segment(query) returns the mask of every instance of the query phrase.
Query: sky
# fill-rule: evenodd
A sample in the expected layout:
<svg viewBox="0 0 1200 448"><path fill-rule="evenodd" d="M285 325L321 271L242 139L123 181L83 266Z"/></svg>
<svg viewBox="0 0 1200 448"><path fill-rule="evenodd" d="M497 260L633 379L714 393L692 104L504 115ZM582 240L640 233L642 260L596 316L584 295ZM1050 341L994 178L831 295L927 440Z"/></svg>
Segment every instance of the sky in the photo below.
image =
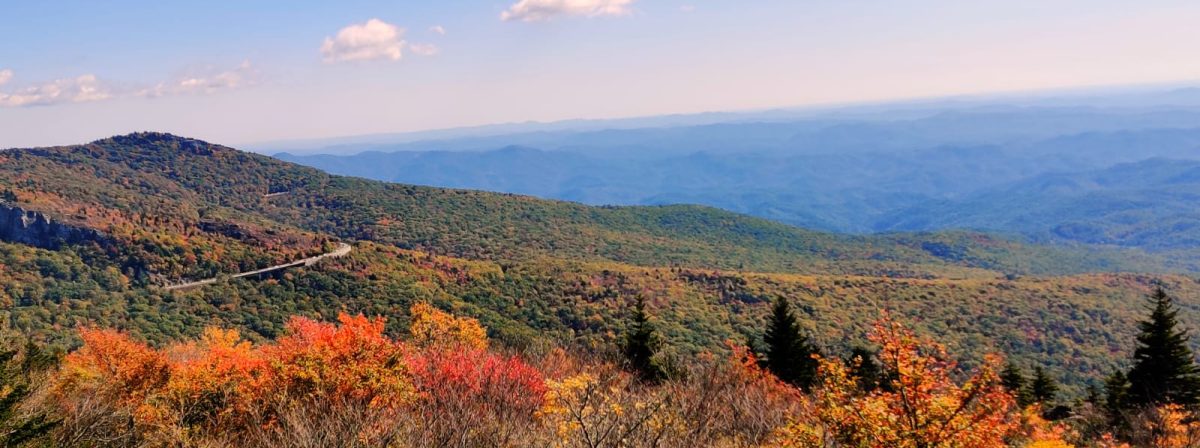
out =
<svg viewBox="0 0 1200 448"><path fill-rule="evenodd" d="M1200 80L1200 2L1187 0L571 0L303 1L0 0L0 148L72 144L134 131L162 131L232 145L270 141L412 131L483 124L741 110L997 92Z"/></svg>

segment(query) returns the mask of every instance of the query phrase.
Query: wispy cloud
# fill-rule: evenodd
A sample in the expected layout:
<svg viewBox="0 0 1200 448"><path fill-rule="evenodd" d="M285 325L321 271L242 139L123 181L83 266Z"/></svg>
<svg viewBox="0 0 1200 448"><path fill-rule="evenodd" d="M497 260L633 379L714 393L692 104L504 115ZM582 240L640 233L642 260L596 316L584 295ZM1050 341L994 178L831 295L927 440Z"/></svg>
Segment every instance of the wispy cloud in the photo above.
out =
<svg viewBox="0 0 1200 448"><path fill-rule="evenodd" d="M390 60L395 61L402 59L403 49L406 43L403 38L405 30L397 26L378 19L371 19L361 24L354 24L343 28L333 37L326 37L320 51L325 62L329 63L349 61Z"/></svg>
<svg viewBox="0 0 1200 448"><path fill-rule="evenodd" d="M188 94L207 94L244 87L257 82L257 70L247 61L230 70L218 70L209 68L149 86L131 86L119 87L115 84L104 81L91 74L39 83L7 91L0 91L0 107L19 107L90 102L123 98L152 98ZM5 84L15 76L11 70L0 70L0 85Z"/></svg>
<svg viewBox="0 0 1200 448"><path fill-rule="evenodd" d="M409 50L414 54L422 56L432 56L437 54L441 51L436 45L430 44L425 44L413 43L408 45Z"/></svg>
<svg viewBox="0 0 1200 448"><path fill-rule="evenodd" d="M548 20L561 16L585 16L589 17L604 16L617 16L626 15L631 12L631 6L635 0L519 0L500 15L501 19L507 21L513 20L531 22Z"/></svg>
<svg viewBox="0 0 1200 448"><path fill-rule="evenodd" d="M141 89L135 92L134 96L149 97L157 97L186 94L204 94L244 87L257 83L259 74L258 70L249 61L245 61L234 68L227 70L218 70L212 67L192 71L186 74L167 81L161 82L149 88Z"/></svg>
<svg viewBox="0 0 1200 448"><path fill-rule="evenodd" d="M56 104L63 103L78 103L111 99L114 95L110 87L101 82L95 75L87 74L73 78L55 80L14 90L9 92L0 92L0 107L15 107ZM10 69L0 73L0 78L6 83L14 76Z"/></svg>
<svg viewBox="0 0 1200 448"><path fill-rule="evenodd" d="M440 25L435 25L431 27L430 26L429 30L434 33L440 35L445 35L446 31L444 27Z"/></svg>

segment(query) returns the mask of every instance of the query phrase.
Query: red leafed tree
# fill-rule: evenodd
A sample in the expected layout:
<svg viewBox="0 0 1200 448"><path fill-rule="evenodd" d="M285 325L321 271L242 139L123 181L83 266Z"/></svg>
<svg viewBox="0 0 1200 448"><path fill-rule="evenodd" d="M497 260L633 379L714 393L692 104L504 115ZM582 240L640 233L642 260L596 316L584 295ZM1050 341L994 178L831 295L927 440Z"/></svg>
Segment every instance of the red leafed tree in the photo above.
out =
<svg viewBox="0 0 1200 448"><path fill-rule="evenodd" d="M515 356L504 356L487 351L482 329L473 319L455 318L466 322L458 322L455 327L479 328L466 343L445 343L429 344L408 358L407 363L418 393L416 411L422 422L420 439L433 441L436 446L452 445L454 440L465 441L482 446L509 446L522 430L532 427L534 413L541 405L546 389L542 373ZM425 329L441 325L424 325Z"/></svg>

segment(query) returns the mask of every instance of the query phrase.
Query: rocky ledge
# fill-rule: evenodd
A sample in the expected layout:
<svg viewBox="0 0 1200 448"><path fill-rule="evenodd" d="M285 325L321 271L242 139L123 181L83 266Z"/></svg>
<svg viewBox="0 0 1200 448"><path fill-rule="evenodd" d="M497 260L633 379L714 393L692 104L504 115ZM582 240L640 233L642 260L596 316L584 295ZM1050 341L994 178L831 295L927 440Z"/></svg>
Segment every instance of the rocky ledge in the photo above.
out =
<svg viewBox="0 0 1200 448"><path fill-rule="evenodd" d="M69 245L92 241L100 242L104 240L104 235L96 230L55 221L44 214L39 212L26 210L12 204L0 202L0 240L10 242L25 244L48 249L58 249L65 245Z"/></svg>

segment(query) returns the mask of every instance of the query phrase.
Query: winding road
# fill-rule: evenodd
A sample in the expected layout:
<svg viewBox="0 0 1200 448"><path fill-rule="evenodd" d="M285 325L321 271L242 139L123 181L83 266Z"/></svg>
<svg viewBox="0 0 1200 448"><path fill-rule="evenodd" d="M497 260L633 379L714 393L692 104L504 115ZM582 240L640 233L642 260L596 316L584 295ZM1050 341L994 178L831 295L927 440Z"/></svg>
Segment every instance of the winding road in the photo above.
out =
<svg viewBox="0 0 1200 448"><path fill-rule="evenodd" d="M330 252L282 264L272 266L256 270L239 273L231 275L230 278L240 278L259 275L294 267L306 266L310 266L326 258L335 258L344 256L350 253L354 247L345 243L339 243L338 247ZM218 277L205 279L173 285L163 286L166 291L180 290L212 284L218 281Z"/></svg>

